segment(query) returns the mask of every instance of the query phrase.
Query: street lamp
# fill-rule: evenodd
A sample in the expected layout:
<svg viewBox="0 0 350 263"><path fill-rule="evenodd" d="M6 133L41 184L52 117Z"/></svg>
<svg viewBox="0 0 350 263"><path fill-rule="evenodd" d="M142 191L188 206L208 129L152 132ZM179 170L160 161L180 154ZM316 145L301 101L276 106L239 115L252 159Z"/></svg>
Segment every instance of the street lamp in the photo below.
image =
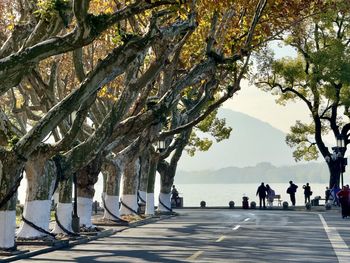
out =
<svg viewBox="0 0 350 263"><path fill-rule="evenodd" d="M163 139L159 140L158 140L156 144L156 147L159 152L160 152L164 151L166 147L165 146L165 140L161 140Z"/></svg>
<svg viewBox="0 0 350 263"><path fill-rule="evenodd" d="M77 176L75 172L73 175L74 193L74 204L72 218L72 229L75 233L79 233L80 229L80 219L77 212Z"/></svg>
<svg viewBox="0 0 350 263"><path fill-rule="evenodd" d="M341 177L341 185L342 187L344 186L343 175L344 171L345 173L345 167L347 164L347 158L344 158L346 148L345 145L345 139L342 135L338 135L336 139L337 143L337 148L338 152L337 154L337 158L339 162L340 173Z"/></svg>
<svg viewBox="0 0 350 263"><path fill-rule="evenodd" d="M340 148L345 148L345 141L343 136L342 135L338 135L340 136L337 136L336 143L337 141L337 147L341 149L339 150L343 150Z"/></svg>
<svg viewBox="0 0 350 263"><path fill-rule="evenodd" d="M72 229L75 233L79 233L80 229L80 219L78 215L77 208L77 174L75 173L73 173L73 177L74 193L74 203L72 217L72 224L71 222ZM76 118L77 112L78 111L73 111L69 117L70 123L72 126Z"/></svg>

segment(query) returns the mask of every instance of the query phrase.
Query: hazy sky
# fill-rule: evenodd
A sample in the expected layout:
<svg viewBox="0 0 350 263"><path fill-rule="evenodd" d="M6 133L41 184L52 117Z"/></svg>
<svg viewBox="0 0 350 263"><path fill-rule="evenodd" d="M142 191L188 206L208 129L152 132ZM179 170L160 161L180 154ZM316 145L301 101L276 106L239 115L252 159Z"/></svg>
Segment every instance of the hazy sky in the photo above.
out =
<svg viewBox="0 0 350 263"><path fill-rule="evenodd" d="M251 85L247 82L243 82L241 86L241 90L231 99L224 104L223 107L247 114L268 123L286 133L290 131L290 126L294 125L296 120L299 120L303 122L311 122L310 115L305 104L299 101L297 102L290 102L283 106L275 103L276 97L266 92L261 91L253 85ZM287 56L294 57L296 56L296 52L292 47L279 46L277 42L273 42L271 47L275 53L275 58L279 58ZM332 142L332 136L327 136L326 140Z"/></svg>
<svg viewBox="0 0 350 263"><path fill-rule="evenodd" d="M229 101L224 104L224 107L247 114L269 123L273 126L285 132L289 132L290 126L294 124L296 120L307 121L309 120L309 115L305 107L301 102L289 103L285 106L279 105L275 103L276 97L266 92L264 92L258 89L253 85L247 82L243 82L241 86L241 90ZM270 47L272 48L275 54L275 58L279 58L288 56L292 57L296 57L297 53L292 47L281 46L280 41L276 41L271 43Z"/></svg>
<svg viewBox="0 0 350 263"><path fill-rule="evenodd" d="M290 127L294 124L296 120L306 121L310 120L309 114L303 103L299 102L293 103L289 103L285 106L280 105L275 103L275 96L257 89L255 86L249 86L248 83L244 83L241 90L231 99L224 104L223 107L247 114L268 123L284 132L289 132Z"/></svg>

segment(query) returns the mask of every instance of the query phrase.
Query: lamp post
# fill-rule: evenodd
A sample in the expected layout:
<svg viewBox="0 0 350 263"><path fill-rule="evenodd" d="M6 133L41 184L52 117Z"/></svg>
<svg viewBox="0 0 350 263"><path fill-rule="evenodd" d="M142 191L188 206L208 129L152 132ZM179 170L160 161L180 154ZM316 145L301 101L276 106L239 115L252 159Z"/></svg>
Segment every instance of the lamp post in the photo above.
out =
<svg viewBox="0 0 350 263"><path fill-rule="evenodd" d="M75 172L73 175L74 193L74 204L73 208L72 221L71 226L72 224L72 230L77 233L79 233L80 229L80 219L78 215L77 208L77 176ZM69 121L72 126L74 122L76 117L76 111L73 111L69 117Z"/></svg>
<svg viewBox="0 0 350 263"><path fill-rule="evenodd" d="M345 168L347 164L347 158L344 158L346 148L345 145L345 140L343 136L342 135L338 135L336 139L337 143L337 159L339 163L340 174L341 178L341 184L342 188L344 185L343 176L344 171L345 173Z"/></svg>
<svg viewBox="0 0 350 263"><path fill-rule="evenodd" d="M75 172L73 175L74 193L74 204L72 218L72 230L77 233L80 231L80 219L77 212L77 177Z"/></svg>
<svg viewBox="0 0 350 263"><path fill-rule="evenodd" d="M156 144L156 147L159 152L160 152L164 151L166 147L165 146L165 141L163 140L158 140Z"/></svg>

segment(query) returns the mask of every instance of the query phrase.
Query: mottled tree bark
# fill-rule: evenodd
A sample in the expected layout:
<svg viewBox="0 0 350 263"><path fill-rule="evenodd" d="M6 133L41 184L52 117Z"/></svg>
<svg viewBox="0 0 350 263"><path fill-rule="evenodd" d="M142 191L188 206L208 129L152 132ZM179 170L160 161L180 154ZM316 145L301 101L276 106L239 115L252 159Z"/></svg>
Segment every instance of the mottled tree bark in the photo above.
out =
<svg viewBox="0 0 350 263"><path fill-rule="evenodd" d="M183 151L188 142L190 135L192 131L192 128L190 128L180 134L181 135L177 138L178 142L174 154L173 154L169 163L164 159L159 162L157 169L159 173L161 178L161 182L159 198L160 203L158 207L158 211L163 212L169 212L169 208L171 208L171 187L173 184L178 162L180 159ZM164 205L160 204L163 203Z"/></svg>
<svg viewBox="0 0 350 263"><path fill-rule="evenodd" d="M51 200L56 179L56 167L53 161L49 160L51 153L47 147L42 147L31 155L30 159L26 162L25 169L28 184L27 187L26 197L24 206L23 217L37 226L47 231L49 231ZM32 239L47 236L47 234L37 230L23 221L17 233L17 237L21 239Z"/></svg>
<svg viewBox="0 0 350 263"><path fill-rule="evenodd" d="M77 183L78 189L77 193L78 197L78 215L80 218L80 226L91 227L93 226L91 222L92 210L92 206L94 194L95 193L94 184L97 182L99 173L100 173L102 163L102 159L100 155L96 155L98 156L86 166L77 172Z"/></svg>
<svg viewBox="0 0 350 263"><path fill-rule="evenodd" d="M102 172L106 180L106 186L105 191L103 197L103 204L105 208L103 218L110 220L119 220L119 192L120 188L121 170L120 165L116 159L110 161L104 162L102 168Z"/></svg>
<svg viewBox="0 0 350 263"><path fill-rule="evenodd" d="M158 211L161 212L170 212L171 210L171 187L173 184L176 168L172 167L164 160L163 160L158 163L158 167L157 169L160 175L160 187L159 200Z"/></svg>
<svg viewBox="0 0 350 263"><path fill-rule="evenodd" d="M155 180L159 155L157 154L151 154L150 158L149 167L149 171L147 187L146 205L145 214L148 215L154 215L155 211L154 194Z"/></svg>
<svg viewBox="0 0 350 263"><path fill-rule="evenodd" d="M30 67L49 57L69 52L87 45L91 43L110 27L123 20L134 15L161 5L170 5L177 4L177 0L170 0L168 1L158 1L154 3L148 3L148 1L138 1L138 3L129 5L122 9L117 11L113 14L103 14L99 16L93 16L91 13L88 20L88 15L86 5L90 1L74 1L74 12L76 24L73 30L65 34L59 36L46 39L42 39L32 30L34 36L29 38L29 42L34 45L29 47L23 46L17 53L13 53L6 57L0 58L0 80L2 84L0 88L0 95L18 84ZM49 27L42 27L47 30L52 27L51 32L46 37L52 36L57 31L56 27L60 25L51 23ZM65 12L64 16L68 15ZM37 43L34 42L41 41Z"/></svg>
<svg viewBox="0 0 350 263"><path fill-rule="evenodd" d="M146 205L146 199L148 182L149 172L149 155L146 151L140 158L140 165L141 163L139 180L138 195L138 203L142 205Z"/></svg>
<svg viewBox="0 0 350 263"><path fill-rule="evenodd" d="M122 191L123 193L121 197L121 201L120 214L123 215L135 214L138 209L137 198L138 176L139 167L139 163L136 161L134 156L127 156L124 160L122 180Z"/></svg>
<svg viewBox="0 0 350 263"><path fill-rule="evenodd" d="M57 188L56 192L58 193L58 200L56 208L56 215L58 220L63 227L67 230L71 232L73 232L72 227L72 217L73 207L72 203L73 183L73 177L71 176L61 181L60 181ZM57 221L56 220L54 228L52 232L58 234L58 233L67 235L69 233L67 233L59 226Z"/></svg>
<svg viewBox="0 0 350 263"><path fill-rule="evenodd" d="M339 162L339 160L333 160L331 157L328 162L326 162L328 166L330 174L329 188L331 189L335 186L339 187L340 183L340 174L341 168Z"/></svg>
<svg viewBox="0 0 350 263"><path fill-rule="evenodd" d="M3 201L6 196L8 195L15 185L21 174L23 169L23 161L18 160L18 155L17 157L13 151L0 150L0 201ZM14 192L10 199L5 203L1 205L0 210L0 249L9 249L15 247L15 240L16 218L16 211L17 191Z"/></svg>

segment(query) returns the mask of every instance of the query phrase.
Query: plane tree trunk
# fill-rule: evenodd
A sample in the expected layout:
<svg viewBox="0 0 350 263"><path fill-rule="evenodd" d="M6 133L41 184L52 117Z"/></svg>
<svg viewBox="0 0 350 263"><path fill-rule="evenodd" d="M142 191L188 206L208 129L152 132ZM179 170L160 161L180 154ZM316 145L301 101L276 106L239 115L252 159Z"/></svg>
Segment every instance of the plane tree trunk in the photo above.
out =
<svg viewBox="0 0 350 263"><path fill-rule="evenodd" d="M158 211L161 212L170 212L172 211L171 204L171 186L173 185L174 177L174 167L170 167L169 163L167 161L163 160L158 163L158 167L157 169L160 175L160 191L158 199L159 202L158 207Z"/></svg>
<svg viewBox="0 0 350 263"><path fill-rule="evenodd" d="M56 210L56 216L57 218L54 226L53 233L58 234L69 235L69 232L73 233L72 226L72 219L73 207L72 203L73 183L73 176L69 176L69 177L59 181L56 191L58 194ZM61 228L62 225L64 229ZM65 231L69 231L68 233Z"/></svg>
<svg viewBox="0 0 350 263"><path fill-rule="evenodd" d="M171 188L173 184L178 162L180 160L183 150L187 144L192 130L191 128L181 133L181 134L178 138L177 146L174 153L171 158L170 163L163 159L159 162L157 169L159 173L161 178L160 183L161 183L160 187L159 202L158 211L163 212L167 212L171 211Z"/></svg>
<svg viewBox="0 0 350 263"><path fill-rule="evenodd" d="M0 215L0 249L5 250L14 249L15 247L16 212L17 189L15 189L16 183L20 181L21 176L24 166L23 160L19 160L13 151L4 150L0 148ZM6 202L5 198L8 199Z"/></svg>
<svg viewBox="0 0 350 263"><path fill-rule="evenodd" d="M31 155L25 165L25 169L27 181L27 189L23 215L23 221L17 233L17 238L22 239L33 239L48 236L50 219L51 200L56 180L56 167L53 161L47 159L51 156L51 152L48 146L41 146L36 152ZM37 229L26 222L27 220L40 228ZM43 229L45 231L40 231L39 229Z"/></svg>
<svg viewBox="0 0 350 263"><path fill-rule="evenodd" d="M329 185L330 189L331 189L335 186L339 187L340 183L340 179L341 169L340 164L338 159L333 160L332 157L331 159L330 157L328 162L326 162L329 169L330 174L330 178Z"/></svg>
<svg viewBox="0 0 350 263"><path fill-rule="evenodd" d="M94 184L98 181L98 176L101 170L102 160L101 155L97 155L97 157L93 160L86 166L81 169L77 172L77 189L78 189L77 193L78 215L80 219L80 226L83 227L88 227L88 228L93 226L91 220L92 212L92 208L93 198L95 193Z"/></svg>
<svg viewBox="0 0 350 263"><path fill-rule="evenodd" d="M148 184L149 170L149 155L147 151L145 151L140 158L140 163L141 163L139 180L138 195L138 201L139 205L146 205L147 188Z"/></svg>
<svg viewBox="0 0 350 263"><path fill-rule="evenodd" d="M103 218L109 220L119 220L119 197L120 187L121 171L120 164L117 159L114 158L113 160L108 160L103 163L102 170L103 175L105 179L105 191L103 197L104 214Z"/></svg>
<svg viewBox="0 0 350 263"><path fill-rule="evenodd" d="M152 140L152 136L150 136L150 132L152 128L143 131L138 138L120 153L121 158L121 162L123 162L122 188L122 192L120 212L121 215L136 214L138 213L137 193L139 182L139 176L140 166L139 157L143 152L150 144L150 140Z"/></svg>
<svg viewBox="0 0 350 263"><path fill-rule="evenodd" d="M157 169L159 154L154 153L150 153L150 157L148 173L147 192L146 199L146 203L145 214L148 215L154 215L155 213L154 191L155 184L155 180Z"/></svg>
<svg viewBox="0 0 350 263"><path fill-rule="evenodd" d="M138 209L137 198L138 176L139 164L134 156L128 156L124 159L123 158L124 163L123 167L122 184L123 194L122 192L121 201L120 214L123 215L136 214Z"/></svg>

